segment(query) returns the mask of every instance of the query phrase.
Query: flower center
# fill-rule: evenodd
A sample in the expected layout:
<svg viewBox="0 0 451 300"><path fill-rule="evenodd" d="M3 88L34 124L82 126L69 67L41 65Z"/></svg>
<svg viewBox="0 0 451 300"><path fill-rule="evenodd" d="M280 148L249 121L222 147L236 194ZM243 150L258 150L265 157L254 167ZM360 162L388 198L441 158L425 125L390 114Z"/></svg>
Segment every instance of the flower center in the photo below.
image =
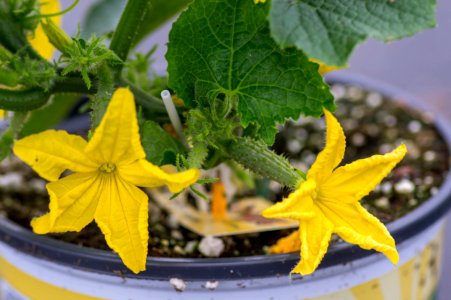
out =
<svg viewBox="0 0 451 300"><path fill-rule="evenodd" d="M106 163L102 165L101 165L99 169L100 171L104 173L108 173L108 174L113 172L117 169L116 168L115 164L111 163Z"/></svg>
<svg viewBox="0 0 451 300"><path fill-rule="evenodd" d="M313 200L314 200L318 199L319 192L320 192L318 188L317 188L312 192L312 196Z"/></svg>

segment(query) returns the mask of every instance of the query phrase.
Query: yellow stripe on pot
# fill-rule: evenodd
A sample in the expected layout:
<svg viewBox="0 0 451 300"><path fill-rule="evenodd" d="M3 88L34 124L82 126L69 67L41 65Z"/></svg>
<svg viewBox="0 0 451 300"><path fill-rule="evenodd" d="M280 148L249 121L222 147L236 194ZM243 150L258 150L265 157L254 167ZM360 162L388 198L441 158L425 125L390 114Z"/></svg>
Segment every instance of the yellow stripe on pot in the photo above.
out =
<svg viewBox="0 0 451 300"><path fill-rule="evenodd" d="M418 298L415 298L420 300L424 299L428 299L426 298L430 295L424 295L425 291L429 292L428 284L429 280L428 281L429 269L430 271L429 265L431 250L431 245L429 244L421 254L418 279L416 283L416 285L418 288L415 296Z"/></svg>
<svg viewBox="0 0 451 300"><path fill-rule="evenodd" d="M16 290L23 295L33 299L60 300L62 299L67 300L98 300L102 298L93 297L81 294L59 287L51 285L34 277L33 277L18 269L11 264L2 257L0 257L0 278L6 282Z"/></svg>
<svg viewBox="0 0 451 300"><path fill-rule="evenodd" d="M433 246L432 257L434 260L434 264L435 265L431 266L432 277L434 281L433 282L437 285L439 280L439 276L441 273L442 268L442 264L444 245L443 245L445 233L445 227L443 226L442 228L437 235L437 236L432 244Z"/></svg>
<svg viewBox="0 0 451 300"><path fill-rule="evenodd" d="M357 300L351 292L350 290L344 290L339 292L322 296L311 298L311 300L353 300ZM302 299L305 300L310 300L308 299Z"/></svg>
<svg viewBox="0 0 451 300"><path fill-rule="evenodd" d="M411 259L411 260L407 262L402 266L400 268L398 273L399 275L401 294L401 300L411 300L412 298L412 287L414 286L413 281L413 276L415 261L415 259Z"/></svg>
<svg viewBox="0 0 451 300"><path fill-rule="evenodd" d="M375 279L369 281L365 283L352 288L351 289L352 292L356 299L360 300L375 299L384 299L384 295L383 295L379 281L379 279Z"/></svg>

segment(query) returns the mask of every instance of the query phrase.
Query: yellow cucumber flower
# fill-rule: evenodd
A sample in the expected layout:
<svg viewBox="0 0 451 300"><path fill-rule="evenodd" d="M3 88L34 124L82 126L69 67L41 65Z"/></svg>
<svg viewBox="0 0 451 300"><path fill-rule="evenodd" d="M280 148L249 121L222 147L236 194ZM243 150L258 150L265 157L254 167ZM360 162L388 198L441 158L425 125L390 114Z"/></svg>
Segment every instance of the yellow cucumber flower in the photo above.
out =
<svg viewBox="0 0 451 300"><path fill-rule="evenodd" d="M312 273L318 266L327 250L332 233L337 233L344 241L358 245L364 249L372 249L384 253L392 263L397 264L399 257L394 240L384 225L375 217L368 212L359 202L361 198L369 194L406 154L406 145L401 145L393 151L384 155L375 155L369 158L361 159L349 164L337 168L343 158L345 150L345 136L339 123L330 112L325 111L327 130L326 144L325 148L318 156L307 175L307 180L302 184L284 200L263 211L263 216L270 218L288 218L300 221L299 233L301 243L300 251L301 260L291 272L306 275Z"/></svg>
<svg viewBox="0 0 451 300"><path fill-rule="evenodd" d="M43 216L32 220L32 227L35 233L42 234L53 232L80 231L94 219L105 236L108 245L117 252L127 267L136 273L145 270L148 244L148 196L136 186L145 187L155 187L166 185L170 191L176 193L196 182L201 172L196 169L174 174L169 174L147 161L141 143L133 94L127 88L119 88L114 94L99 127L95 131L91 140L87 142L79 136L62 131L50 130L26 137L16 142L13 148L14 153L33 168L40 176L50 181L46 186L50 196L49 212ZM60 175L67 169L74 173L60 179Z"/></svg>
<svg viewBox="0 0 451 300"><path fill-rule="evenodd" d="M267 1L265 0L254 0L255 5L256 4L260 3L264 3Z"/></svg>
<svg viewBox="0 0 451 300"><path fill-rule="evenodd" d="M50 59L53 54L55 49L51 43L49 42L47 37L43 29L41 24L39 24L32 36L27 37L31 45L40 55L46 59ZM60 11L60 5L58 0L39 0L40 6L40 13L46 15L44 14L49 14L56 13ZM49 18L58 25L62 24L61 23L61 16L56 16Z"/></svg>

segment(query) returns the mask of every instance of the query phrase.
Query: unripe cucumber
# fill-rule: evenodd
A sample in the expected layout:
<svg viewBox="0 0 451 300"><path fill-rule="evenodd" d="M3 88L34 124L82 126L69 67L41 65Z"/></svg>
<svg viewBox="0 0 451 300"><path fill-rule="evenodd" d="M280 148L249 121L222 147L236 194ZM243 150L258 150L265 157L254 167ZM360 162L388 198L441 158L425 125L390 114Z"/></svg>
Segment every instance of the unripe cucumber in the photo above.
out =
<svg viewBox="0 0 451 300"><path fill-rule="evenodd" d="M0 89L0 109L11 111L28 111L36 109L46 104L50 97L50 93L38 88L32 88L25 90L6 90Z"/></svg>

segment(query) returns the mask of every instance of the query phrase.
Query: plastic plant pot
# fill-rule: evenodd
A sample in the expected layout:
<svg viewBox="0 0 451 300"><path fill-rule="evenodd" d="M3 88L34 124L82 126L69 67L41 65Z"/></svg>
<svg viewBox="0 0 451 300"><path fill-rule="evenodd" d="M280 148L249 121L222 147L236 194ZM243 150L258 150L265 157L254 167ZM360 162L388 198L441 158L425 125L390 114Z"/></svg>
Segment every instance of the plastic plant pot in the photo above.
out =
<svg viewBox="0 0 451 300"><path fill-rule="evenodd" d="M5 219L0 219L0 275L2 282L1 299L137 299L229 299L233 297L237 299L411 299L430 299L434 297L439 278L443 244L445 216L451 206L451 171L447 177L438 193L413 211L388 225L390 231L396 240L401 259L397 266L393 266L383 255L347 244L338 244L331 248L316 272L308 277L289 276L289 272L299 259L299 253L233 258L201 259L185 259L148 257L147 271L135 275L126 270L117 255L107 251L85 248L55 240L45 236L39 236ZM377 91L391 99L403 101L420 110L427 110L417 99L387 85L348 75L327 77L329 81L360 86L368 90ZM451 129L445 121L436 118L435 125L451 149ZM66 123L65 128L76 130L83 122Z"/></svg>

